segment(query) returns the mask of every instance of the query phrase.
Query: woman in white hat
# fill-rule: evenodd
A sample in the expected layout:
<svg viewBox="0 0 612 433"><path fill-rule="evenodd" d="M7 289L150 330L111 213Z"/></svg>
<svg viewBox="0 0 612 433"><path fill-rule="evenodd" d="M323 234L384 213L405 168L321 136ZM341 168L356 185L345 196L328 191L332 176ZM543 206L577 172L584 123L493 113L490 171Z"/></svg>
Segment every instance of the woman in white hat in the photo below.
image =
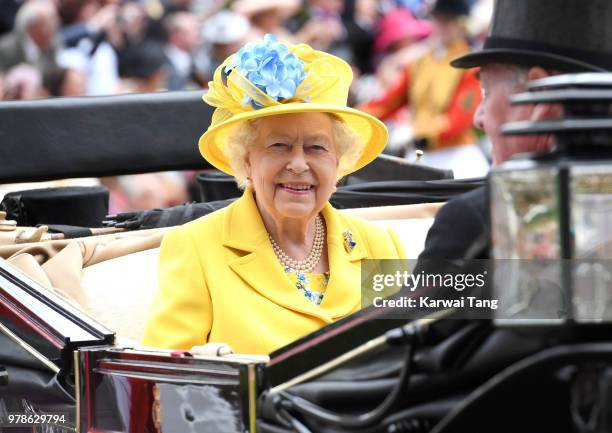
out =
<svg viewBox="0 0 612 433"><path fill-rule="evenodd" d="M283 23L290 17L298 11L300 4L300 0L238 0L232 4L233 11L247 18L252 26L252 30L253 38L260 38L269 33L275 35L279 40L287 42L293 42L294 38L289 31L283 27Z"/></svg>

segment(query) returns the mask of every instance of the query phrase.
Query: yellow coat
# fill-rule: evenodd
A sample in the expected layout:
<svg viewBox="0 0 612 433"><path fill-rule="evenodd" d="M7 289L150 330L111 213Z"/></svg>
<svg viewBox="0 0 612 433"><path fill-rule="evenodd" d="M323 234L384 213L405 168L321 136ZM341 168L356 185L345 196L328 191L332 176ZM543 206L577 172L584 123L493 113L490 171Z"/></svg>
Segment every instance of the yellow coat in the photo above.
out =
<svg viewBox="0 0 612 433"><path fill-rule="evenodd" d="M247 189L241 198L229 206L199 219L171 230L164 237L161 248L159 270L159 289L153 302L143 341L145 345L175 349L186 349L209 342L228 343L236 353L266 354L360 309L360 260L367 258L404 258L403 247L391 231L371 224L366 221L340 213L328 204L321 210L327 226L327 240L330 271L330 278L321 306L316 306L293 286L274 253L251 190ZM347 229L351 230L356 246L348 253L344 246L343 234Z"/></svg>

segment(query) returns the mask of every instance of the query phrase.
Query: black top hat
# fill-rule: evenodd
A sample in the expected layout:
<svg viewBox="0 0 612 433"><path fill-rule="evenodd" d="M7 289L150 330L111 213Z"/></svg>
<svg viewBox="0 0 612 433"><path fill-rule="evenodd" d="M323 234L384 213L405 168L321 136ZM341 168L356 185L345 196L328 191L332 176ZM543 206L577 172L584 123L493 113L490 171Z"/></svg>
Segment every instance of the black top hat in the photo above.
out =
<svg viewBox="0 0 612 433"><path fill-rule="evenodd" d="M52 225L56 224L86 227L101 227L104 219L108 213L109 191L104 187L100 186L82 187L63 187L38 189L10 192L5 195L0 205L0 210L6 211L8 219L16 220L18 225L33 226L40 224Z"/></svg>
<svg viewBox="0 0 612 433"><path fill-rule="evenodd" d="M482 50L459 57L451 62L452 67L469 68L491 63L501 63L531 66L535 65L564 72L599 71L612 71L612 0L497 0L494 9L491 30Z"/></svg>
<svg viewBox="0 0 612 433"><path fill-rule="evenodd" d="M468 15L470 12L470 8L466 0L436 0L431 11L431 15L441 15L451 17L458 17Z"/></svg>

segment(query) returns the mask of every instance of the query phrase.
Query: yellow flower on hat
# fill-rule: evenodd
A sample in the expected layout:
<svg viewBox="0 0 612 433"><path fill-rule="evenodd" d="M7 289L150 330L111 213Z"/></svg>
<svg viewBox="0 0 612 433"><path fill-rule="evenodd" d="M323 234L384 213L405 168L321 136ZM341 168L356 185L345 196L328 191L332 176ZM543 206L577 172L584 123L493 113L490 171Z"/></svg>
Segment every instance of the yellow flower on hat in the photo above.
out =
<svg viewBox="0 0 612 433"><path fill-rule="evenodd" d="M233 173L223 149L227 138L231 132L240 122L265 116L299 112L323 112L332 113L355 131L365 144L364 152L354 165L345 171L342 175L355 171L372 161L384 148L388 135L386 128L379 120L363 112L347 107L348 92L353 77L351 67L343 60L330 54L315 50L305 44L294 45L278 42L274 36L266 35L263 40L248 43L237 52L226 59L216 70L208 91L203 97L204 101L216 108L209 128L199 139L199 149L204 158L217 168L229 174Z"/></svg>

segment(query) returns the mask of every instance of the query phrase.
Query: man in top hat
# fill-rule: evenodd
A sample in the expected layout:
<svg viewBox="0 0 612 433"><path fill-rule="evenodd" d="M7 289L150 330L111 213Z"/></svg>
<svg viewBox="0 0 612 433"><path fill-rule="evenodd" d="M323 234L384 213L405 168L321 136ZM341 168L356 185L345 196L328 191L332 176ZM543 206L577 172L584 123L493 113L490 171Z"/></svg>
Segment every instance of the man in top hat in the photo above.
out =
<svg viewBox="0 0 612 433"><path fill-rule="evenodd" d="M480 67L480 81L483 98L474 116L474 124L485 131L492 143L493 165L499 165L516 154L547 151L553 146L552 136L501 136L501 126L507 122L528 120L536 121L560 115L558 106L546 104L511 106L507 100L511 94L526 91L528 81L562 73L612 71L612 3L608 0L594 0L587 2L580 0L496 0L491 29L482 50L459 57L450 63L457 68ZM440 209L426 239L425 248L418 259L488 258L489 233L488 207L486 189L480 188L450 201Z"/></svg>
<svg viewBox="0 0 612 433"><path fill-rule="evenodd" d="M469 7L466 0L436 0L431 13L433 19L432 46L426 54L414 63L408 66L398 83L391 88L380 98L359 108L385 121L398 109L406 105L410 106L415 145L426 150L427 164L459 171L465 166L473 165L478 174L467 174L460 177L472 177L485 174L488 168L485 158L475 145L476 140L471 119L480 99L479 85L474 71L452 68L448 63L453 59L470 51L465 24L465 19L469 12ZM481 164L475 162L479 157Z"/></svg>

